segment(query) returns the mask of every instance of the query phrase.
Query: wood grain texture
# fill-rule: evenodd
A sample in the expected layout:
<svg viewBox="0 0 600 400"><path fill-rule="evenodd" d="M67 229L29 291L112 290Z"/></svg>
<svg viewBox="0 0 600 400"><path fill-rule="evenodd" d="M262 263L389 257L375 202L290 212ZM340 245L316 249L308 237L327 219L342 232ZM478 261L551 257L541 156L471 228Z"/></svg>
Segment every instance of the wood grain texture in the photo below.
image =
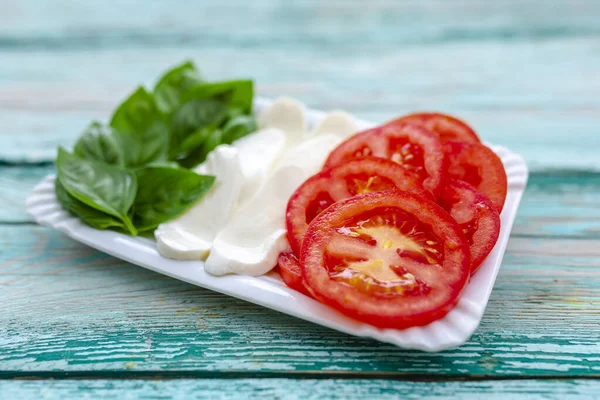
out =
<svg viewBox="0 0 600 400"><path fill-rule="evenodd" d="M200 40L210 43L218 37L232 37L244 43L252 43L258 40L260 46L290 40L311 43L318 39L319 43L347 43L339 33L343 29L353 40L379 39L382 43L420 41L512 40L568 36L587 36L599 34L596 17L600 11L598 3L587 0L549 0L543 8L534 0L507 0L491 3L475 0L455 0L451 2L440 0L373 0L366 7L363 2L354 0L331 0L327 2L316 0L256 0L251 3L235 0L207 0L174 5L160 0L148 0L142 8L137 0L121 0L118 7L107 7L103 3L75 4L63 1L28 0L16 3L3 3L0 7L0 34L5 40L1 45L20 48L37 45L46 48L51 40L59 41L62 47L72 45L68 38L78 39L89 47L96 47L121 45L142 46ZM196 19L184 12L186 8L197 12ZM265 25L270 31L262 30Z"/></svg>
<svg viewBox="0 0 600 400"><path fill-rule="evenodd" d="M130 20L123 11L138 6L133 0L118 8L78 6L64 14L59 7L49 7L47 12L57 18L38 19L31 10L44 9L43 2L35 1L6 5L0 47L0 122L0 158L10 162L52 160L56 145L70 145L90 119L108 119L111 110L138 82L151 83L166 66L193 57L208 76L215 79L248 76L256 78L259 94L267 96L292 95L317 108L343 108L365 118L381 122L399 114L418 109L438 109L457 114L472 123L486 140L504 144L525 155L533 170L558 169L600 169L600 161L593 150L600 146L599 125L600 62L598 21L600 8L596 2L552 1L543 8L533 2L512 1L490 6L489 2L460 1L445 6L442 2L373 2L366 12L361 2L251 2L203 2L194 13L183 13L164 2L154 2ZM208 14L212 18L196 18Z"/></svg>
<svg viewBox="0 0 600 400"><path fill-rule="evenodd" d="M600 251L595 240L577 239L512 238L501 271L481 325L468 343L456 350L433 354L402 350L392 346L343 334L150 272L91 249L47 228L31 226L3 226L0 230L0 304L0 366L6 371L173 371L181 370L278 372L283 371L372 371L390 375L465 376L571 376L600 375L600 313L600 290Z"/></svg>
<svg viewBox="0 0 600 400"><path fill-rule="evenodd" d="M337 398L481 398L572 399L600 397L599 380L573 380L572 377L600 378L600 160L597 150L600 146L600 1L584 0L506 0L495 2L480 0L372 0L329 0L270 1L212 0L185 2L123 0L116 4L82 2L27 0L0 3L0 305L0 397L5 398ZM36 181L51 171L57 145L70 146L91 119L106 120L117 103L139 83L150 84L166 67L191 57L209 78L253 77L260 96L291 95L318 109L342 108L376 122L413 110L438 109L464 117L489 141L504 145L524 155L534 173L524 196L505 259L481 325L468 343L456 350L433 354L405 351L389 345L346 335L147 271L85 247L56 232L33 225L21 204ZM325 377L428 378L436 382L343 379L292 379L309 373ZM10 381L10 377L29 373L40 381ZM71 372L93 380L61 380ZM166 381L116 380L136 376ZM178 374L201 379L168 380ZM450 381L487 378L511 380Z"/></svg>
<svg viewBox="0 0 600 400"><path fill-rule="evenodd" d="M106 400L117 399L136 399L140 398L156 400L161 399L242 399L253 398L276 399L363 399L367 398L412 400L429 398L474 400L484 398L491 400L520 399L537 400L574 400L597 399L600 388L599 381L581 380L549 381L541 380L525 380L486 382L415 382L376 380L302 380L280 379L240 379L226 380L212 379L208 380L137 381L125 380L120 381L102 380L63 380L46 382L34 381L16 381L0 382L0 391L9 398L18 399L33 398L37 399L58 400L73 398L100 399Z"/></svg>

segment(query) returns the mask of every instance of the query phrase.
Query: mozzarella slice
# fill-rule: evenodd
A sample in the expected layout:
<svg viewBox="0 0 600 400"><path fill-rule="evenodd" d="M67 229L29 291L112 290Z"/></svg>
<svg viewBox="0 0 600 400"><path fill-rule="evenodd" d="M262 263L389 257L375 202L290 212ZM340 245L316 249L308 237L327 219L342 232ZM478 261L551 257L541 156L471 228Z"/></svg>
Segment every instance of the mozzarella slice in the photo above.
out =
<svg viewBox="0 0 600 400"><path fill-rule="evenodd" d="M295 165L300 166L307 175L309 177L317 173L321 170L328 155L335 147L344 140L339 136L330 134L323 134L311 138L296 146L285 151L279 161L277 167L288 165Z"/></svg>
<svg viewBox="0 0 600 400"><path fill-rule="evenodd" d="M256 276L265 274L275 265L279 253L286 250L288 246L286 238L285 221L285 209L289 197L305 177L302 169L296 166L288 166L277 170L252 201L248 203L236 213L235 217L217 236L204 267L206 271L214 275L223 275L231 273Z"/></svg>
<svg viewBox="0 0 600 400"><path fill-rule="evenodd" d="M242 190L240 194L240 205L253 198L256 193L264 183L275 162L281 155L284 150L286 143L286 134L279 129L269 128L255 132L238 140L233 145L239 152L240 167L244 178L244 182Z"/></svg>
<svg viewBox="0 0 600 400"><path fill-rule="evenodd" d="M271 176L253 199L237 211L232 219L216 237L204 266L206 271L214 275L236 274L258 276L266 273L275 266L279 253L288 249L285 225L285 210L289 198L305 179L319 171L326 156L342 139L332 135L323 135L309 140L286 151Z"/></svg>
<svg viewBox="0 0 600 400"><path fill-rule="evenodd" d="M305 112L305 108L302 104L295 100L287 97L282 97L274 101L272 105L265 110L259 117L259 126L264 129L267 128L274 128L279 129L285 132L288 138L288 145L301 141L304 137L307 130L304 116Z"/></svg>
<svg viewBox="0 0 600 400"><path fill-rule="evenodd" d="M343 111L333 111L328 114L319 124L314 130L313 135L329 134L333 134L345 139L358 131L357 126L353 117L349 114Z"/></svg>
<svg viewBox="0 0 600 400"><path fill-rule="evenodd" d="M201 169L205 173L215 175L216 179L212 188L202 199L184 214L173 220L160 225L155 232L158 251L165 257L180 260L192 260L205 259L217 234L229 220L237 204L244 183L244 179L240 166L238 150L228 145L221 145L209 154L207 160Z"/></svg>

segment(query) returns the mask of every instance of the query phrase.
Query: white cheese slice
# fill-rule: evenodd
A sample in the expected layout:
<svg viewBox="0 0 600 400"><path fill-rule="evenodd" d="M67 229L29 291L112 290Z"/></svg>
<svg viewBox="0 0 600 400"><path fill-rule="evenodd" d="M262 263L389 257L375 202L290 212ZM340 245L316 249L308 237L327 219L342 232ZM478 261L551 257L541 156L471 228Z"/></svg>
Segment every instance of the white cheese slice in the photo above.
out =
<svg viewBox="0 0 600 400"><path fill-rule="evenodd" d="M200 170L204 173L217 176L214 185L204 197L184 214L173 220L160 225L155 232L158 250L162 256L179 260L201 260L206 258L213 242L218 233L228 222L236 207L244 183L244 179L240 166L238 150L228 145L221 145L209 154L207 160Z"/></svg>
<svg viewBox="0 0 600 400"><path fill-rule="evenodd" d="M258 121L259 125L262 129L271 128L279 129L285 132L288 138L288 147L303 140L305 137L307 129L304 115L305 111L304 105L293 99L287 97L283 97L275 100L260 116Z"/></svg>
<svg viewBox="0 0 600 400"><path fill-rule="evenodd" d="M312 135L333 134L345 139L357 132L358 128L354 119L351 115L343 111L332 111L317 125Z"/></svg>
<svg viewBox="0 0 600 400"><path fill-rule="evenodd" d="M266 180L276 161L280 157L286 146L286 135L282 130L273 128L267 128L256 132L242 138L232 144L239 152L240 167L244 178L244 182L242 190L240 194L240 205L252 199L257 192Z"/></svg>
<svg viewBox="0 0 600 400"><path fill-rule="evenodd" d="M237 211L231 220L216 237L205 265L205 270L214 275L236 274L256 276L264 274L275 266L279 253L288 249L285 225L285 213L287 202L295 190L310 176L319 171L326 156L342 139L333 135L323 135L311 139L285 152L271 176L253 199Z"/></svg>

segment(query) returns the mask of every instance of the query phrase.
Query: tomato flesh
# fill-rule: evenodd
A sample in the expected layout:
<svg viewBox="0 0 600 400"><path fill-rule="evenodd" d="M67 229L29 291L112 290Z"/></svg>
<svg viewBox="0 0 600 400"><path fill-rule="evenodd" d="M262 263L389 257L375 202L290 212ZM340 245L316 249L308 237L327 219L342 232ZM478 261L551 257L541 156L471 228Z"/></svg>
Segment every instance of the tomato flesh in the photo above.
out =
<svg viewBox="0 0 600 400"><path fill-rule="evenodd" d="M304 280L318 299L352 317L377 326L398 328L425 325L444 316L455 304L469 277L469 250L467 242L458 225L447 212L425 197L397 190L363 194L337 202L320 214L309 226L302 246L300 262Z"/></svg>
<svg viewBox="0 0 600 400"><path fill-rule="evenodd" d="M472 185L491 200L499 213L502 211L507 193L507 177L501 160L493 151L486 146L481 144L458 142L446 142L444 145L444 150L448 163L448 177L464 181Z"/></svg>
<svg viewBox="0 0 600 400"><path fill-rule="evenodd" d="M466 123L454 117L441 113L427 112L425 113L417 113L406 115L391 122L395 123L402 122L421 126L430 131L437 133L441 142L452 141L458 141L474 143L479 143L480 139L474 130Z"/></svg>
<svg viewBox="0 0 600 400"><path fill-rule="evenodd" d="M289 200L286 213L286 224L290 245L293 252L299 255L302 242L307 228L310 222L328 207L337 201L360 194L396 189L400 189L427 196L420 182L409 172L396 163L386 159L371 157L367 157L356 160L352 160L344 164L323 171L304 182L294 193Z"/></svg>
<svg viewBox="0 0 600 400"><path fill-rule="evenodd" d="M447 183L440 199L440 204L458 223L468 241L471 261L471 274L474 274L494 247L498 239L501 225L500 218L495 206L489 199L471 185L463 181L451 179Z"/></svg>
<svg viewBox="0 0 600 400"><path fill-rule="evenodd" d="M312 297L308 289L303 280L302 273L297 257L291 253L281 253L278 258L278 267L279 273L282 279L287 286L304 294Z"/></svg>
<svg viewBox="0 0 600 400"><path fill-rule="evenodd" d="M410 295L416 293L426 293L430 288L423 282L418 280L398 263L403 257L428 265L439 265L443 252L440 238L432 233L431 227L420 222L415 216L393 207L388 207L364 213L345 222L344 227L337 229L337 233L352 238L368 246L368 257L360 256L355 259L352 254L338 254L335 248L325 250L325 265L332 279L350 284L365 293L391 298L399 293Z"/></svg>
<svg viewBox="0 0 600 400"><path fill-rule="evenodd" d="M437 197L441 190L445 172L444 156L438 135L418 126L404 123L392 123L356 134L340 144L330 154L325 164L327 169L353 160L371 156L389 159L399 164L412 173L423 183L423 187Z"/></svg>

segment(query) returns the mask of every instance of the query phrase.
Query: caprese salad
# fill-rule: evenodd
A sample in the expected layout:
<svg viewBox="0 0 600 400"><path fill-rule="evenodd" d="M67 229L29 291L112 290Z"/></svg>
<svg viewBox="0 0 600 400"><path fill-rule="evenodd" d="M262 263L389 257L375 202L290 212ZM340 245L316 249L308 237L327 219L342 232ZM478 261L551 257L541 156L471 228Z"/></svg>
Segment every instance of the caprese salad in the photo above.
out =
<svg viewBox="0 0 600 400"><path fill-rule="evenodd" d="M306 126L304 105L290 98L278 99L257 117L252 111L253 81L206 82L189 61L165 73L151 92L139 87L115 112L109 124L92 123L70 152L60 148L57 160L56 196L63 207L94 228L115 230L131 235L154 235L161 256L179 260L203 260L205 270L212 275L263 275L276 267L285 285L357 319L379 327L402 328L424 325L443 317L454 307L464 287L494 247L500 232L500 216L507 193L507 178L501 161L465 122L441 113L415 113L361 131L352 115L339 111L328 113L314 129Z"/></svg>

